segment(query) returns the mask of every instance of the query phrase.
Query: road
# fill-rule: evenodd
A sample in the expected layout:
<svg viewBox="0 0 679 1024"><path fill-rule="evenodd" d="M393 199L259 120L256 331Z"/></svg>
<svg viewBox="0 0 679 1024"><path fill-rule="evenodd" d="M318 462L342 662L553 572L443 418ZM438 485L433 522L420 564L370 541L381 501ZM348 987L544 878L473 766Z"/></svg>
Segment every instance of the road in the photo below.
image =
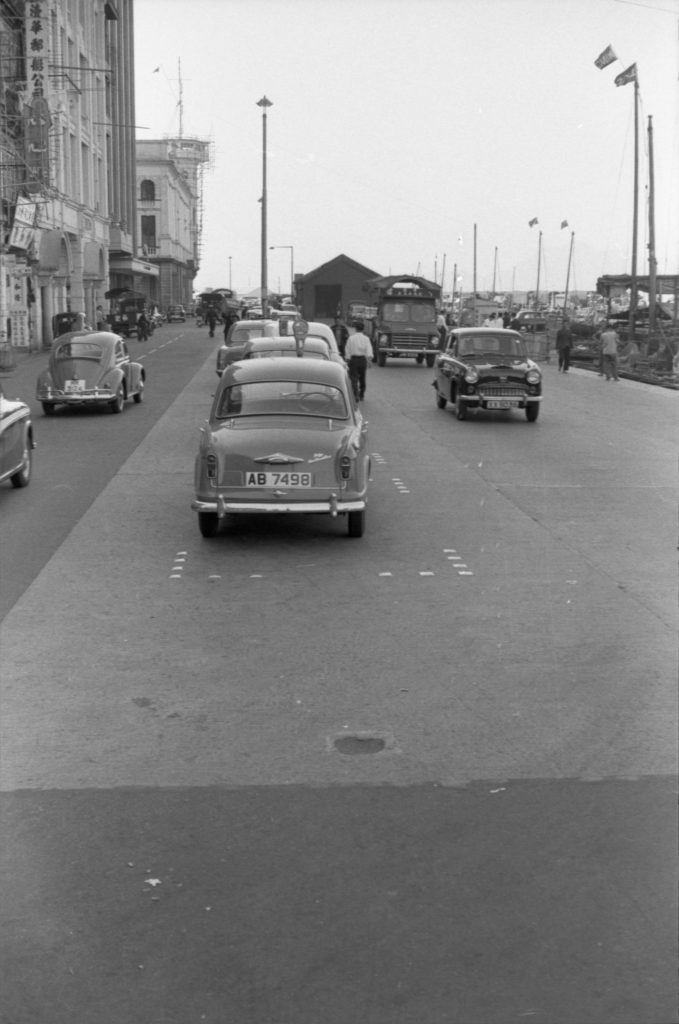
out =
<svg viewBox="0 0 679 1024"><path fill-rule="evenodd" d="M516 413L479 415L459 424L451 410L436 410L430 370L407 363L370 368L366 402L373 466L367 533L358 541L332 520L244 519L213 541L200 538L191 508L193 455L216 378L206 336L189 324L178 340L148 358L148 400L119 417L40 418L34 482L25 492L2 492L2 510L18 498L27 511L45 451L68 482L93 433L152 409L152 381L177 372L176 398L167 393L138 438L126 437L84 508L72 506L72 521L9 609L3 624L2 770L4 913L2 1024L210 1021L216 1024L488 1024L675 1024L676 1001L676 577L676 394L630 382L606 383L592 374L546 367L545 405L536 425ZM32 538L19 528L18 549Z"/></svg>

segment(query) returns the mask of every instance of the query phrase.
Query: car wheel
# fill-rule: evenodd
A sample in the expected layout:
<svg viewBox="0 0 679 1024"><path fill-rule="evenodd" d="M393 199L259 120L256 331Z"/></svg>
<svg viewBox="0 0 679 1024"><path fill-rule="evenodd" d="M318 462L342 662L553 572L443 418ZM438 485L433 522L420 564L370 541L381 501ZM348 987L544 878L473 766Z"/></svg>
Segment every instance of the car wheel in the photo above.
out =
<svg viewBox="0 0 679 1024"><path fill-rule="evenodd" d="M55 410L56 408L54 403L42 402L42 407L44 415L49 416L55 415Z"/></svg>
<svg viewBox="0 0 679 1024"><path fill-rule="evenodd" d="M433 368L435 364L436 355L432 353L426 355L426 364L428 368Z"/></svg>
<svg viewBox="0 0 679 1024"><path fill-rule="evenodd" d="M111 413L116 414L122 413L125 401L125 394L123 385L120 385L114 398L109 405Z"/></svg>
<svg viewBox="0 0 679 1024"><path fill-rule="evenodd" d="M456 411L456 416L458 420L462 421L466 419L467 415L467 403L460 401L459 397L456 397L456 403L455 401Z"/></svg>
<svg viewBox="0 0 679 1024"><path fill-rule="evenodd" d="M438 387L436 387L436 404L439 409L445 409L446 405L447 405L447 401L444 395L439 392Z"/></svg>
<svg viewBox="0 0 679 1024"><path fill-rule="evenodd" d="M365 509L353 511L348 512L348 535L354 538L358 538L363 536L365 529Z"/></svg>
<svg viewBox="0 0 679 1024"><path fill-rule="evenodd" d="M534 402L526 405L525 411L527 422L535 422L538 418L540 407L539 403Z"/></svg>
<svg viewBox="0 0 679 1024"><path fill-rule="evenodd" d="M140 380L139 386L139 390L133 394L133 401L137 404L142 403L143 399L144 386L144 382Z"/></svg>
<svg viewBox="0 0 679 1024"><path fill-rule="evenodd" d="M10 477L13 487L18 488L22 488L27 486L30 480L32 463L32 452L30 444L26 438L26 447L24 453L24 463L21 469Z"/></svg>
<svg viewBox="0 0 679 1024"><path fill-rule="evenodd" d="M386 364L386 353L378 352L378 356L377 361L379 367L384 367Z"/></svg>
<svg viewBox="0 0 679 1024"><path fill-rule="evenodd" d="M205 538L212 538L217 535L219 527L219 520L216 513L208 512L198 512L198 524L201 535Z"/></svg>

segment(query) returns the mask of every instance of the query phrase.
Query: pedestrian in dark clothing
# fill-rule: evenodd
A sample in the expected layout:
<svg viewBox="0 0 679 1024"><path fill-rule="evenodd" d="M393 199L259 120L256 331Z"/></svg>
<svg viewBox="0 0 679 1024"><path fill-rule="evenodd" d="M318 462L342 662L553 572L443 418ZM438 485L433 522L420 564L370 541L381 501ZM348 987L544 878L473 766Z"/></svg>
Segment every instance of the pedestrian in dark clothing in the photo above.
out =
<svg viewBox="0 0 679 1024"><path fill-rule="evenodd" d="M556 345L558 356L558 371L568 372L570 363L570 352L572 344L572 335L568 318L564 318L561 327L558 331L556 337Z"/></svg>
<svg viewBox="0 0 679 1024"><path fill-rule="evenodd" d="M211 307L208 310L205 318L209 328L209 337L214 337L214 332L218 319L216 311Z"/></svg>
<svg viewBox="0 0 679 1024"><path fill-rule="evenodd" d="M511 320L509 324L509 328L516 331L520 331L521 325L520 321L516 315Z"/></svg>
<svg viewBox="0 0 679 1024"><path fill-rule="evenodd" d="M349 335L348 329L339 316L335 318L334 322L331 328L336 339L340 354L344 359L345 353L345 348Z"/></svg>
<svg viewBox="0 0 679 1024"><path fill-rule="evenodd" d="M149 321L144 311L142 311L137 319L137 334L139 342L148 340L149 334Z"/></svg>

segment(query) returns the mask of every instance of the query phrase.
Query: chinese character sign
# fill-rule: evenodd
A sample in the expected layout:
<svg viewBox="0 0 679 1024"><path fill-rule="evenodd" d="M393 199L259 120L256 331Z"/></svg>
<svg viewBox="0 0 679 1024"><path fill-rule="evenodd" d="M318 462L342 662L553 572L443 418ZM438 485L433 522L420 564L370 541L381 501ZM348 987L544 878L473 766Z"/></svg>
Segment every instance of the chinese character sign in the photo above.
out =
<svg viewBox="0 0 679 1024"><path fill-rule="evenodd" d="M27 82L27 89L29 97L46 95L47 90L48 60L47 46L48 38L47 33L48 25L46 0L28 0L25 7Z"/></svg>

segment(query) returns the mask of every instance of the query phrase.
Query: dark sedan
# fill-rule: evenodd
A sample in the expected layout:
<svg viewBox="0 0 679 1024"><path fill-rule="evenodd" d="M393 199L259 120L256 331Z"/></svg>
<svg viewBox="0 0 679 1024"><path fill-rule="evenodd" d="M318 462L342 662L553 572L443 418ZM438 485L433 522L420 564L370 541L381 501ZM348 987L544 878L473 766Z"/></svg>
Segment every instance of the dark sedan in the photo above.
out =
<svg viewBox="0 0 679 1024"><path fill-rule="evenodd" d="M528 356L525 343L520 334L511 330L487 328L459 328L448 334L443 352L437 358L434 382L437 406L443 410L449 402L454 405L458 420L465 420L469 409L503 410L524 409L528 422L535 422L538 417L542 395L542 376L539 366Z"/></svg>

